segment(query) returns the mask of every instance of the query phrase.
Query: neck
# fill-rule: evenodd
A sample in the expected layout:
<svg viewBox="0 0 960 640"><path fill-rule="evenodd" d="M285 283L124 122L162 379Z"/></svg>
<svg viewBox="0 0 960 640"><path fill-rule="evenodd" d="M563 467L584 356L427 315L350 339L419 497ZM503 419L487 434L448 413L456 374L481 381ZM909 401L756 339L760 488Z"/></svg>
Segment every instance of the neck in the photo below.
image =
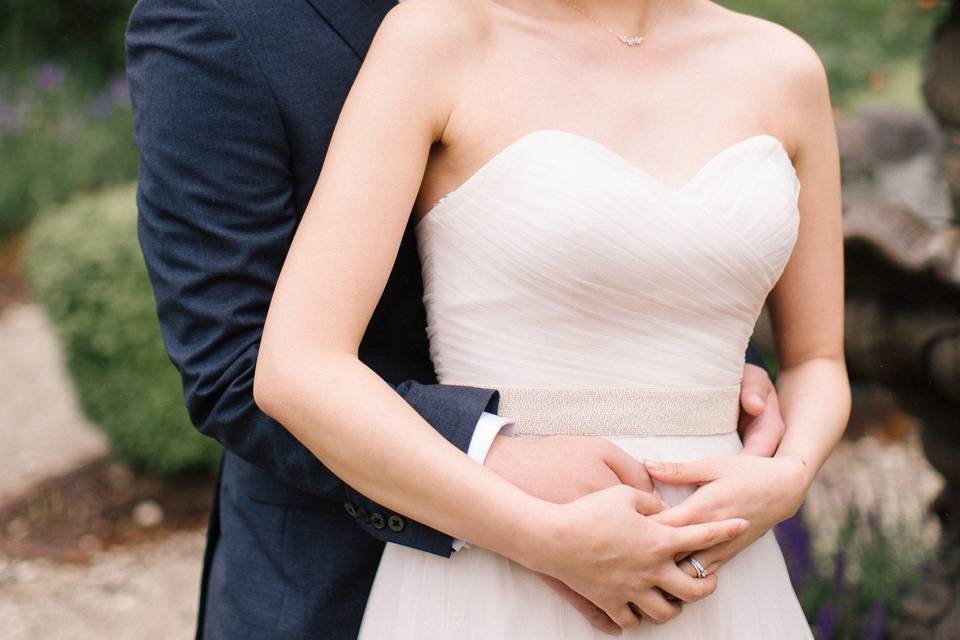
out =
<svg viewBox="0 0 960 640"><path fill-rule="evenodd" d="M619 30L624 34L647 34L649 28L674 16L686 12L696 0L559 0L561 4L574 5L611 28Z"/></svg>

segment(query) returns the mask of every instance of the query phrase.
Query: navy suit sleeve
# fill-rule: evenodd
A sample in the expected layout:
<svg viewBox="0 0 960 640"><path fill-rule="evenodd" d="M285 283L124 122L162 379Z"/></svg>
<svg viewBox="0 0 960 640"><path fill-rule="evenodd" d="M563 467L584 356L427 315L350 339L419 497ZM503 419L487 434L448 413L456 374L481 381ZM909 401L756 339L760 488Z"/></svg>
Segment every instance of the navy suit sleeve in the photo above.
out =
<svg viewBox="0 0 960 640"><path fill-rule="evenodd" d="M766 365L760 353L752 343L748 343L747 349L745 355L745 362L749 364L753 364L762 368L766 369Z"/></svg>
<svg viewBox="0 0 960 640"><path fill-rule="evenodd" d="M293 204L289 151L282 116L267 81L234 25L213 0L141 0L133 10L127 32L128 73L135 118L135 139L141 159L138 199L138 235L154 290L164 343L172 361L181 374L188 411L197 428L243 459L262 468L281 481L312 494L339 501L349 500L371 511L384 511L343 484L284 428L259 410L253 399L252 386L260 336L272 292L299 218ZM496 409L496 391L409 381L393 387L451 443L465 452L482 411ZM363 527L372 536L449 556L451 537L414 522L407 522L402 535L387 528Z"/></svg>

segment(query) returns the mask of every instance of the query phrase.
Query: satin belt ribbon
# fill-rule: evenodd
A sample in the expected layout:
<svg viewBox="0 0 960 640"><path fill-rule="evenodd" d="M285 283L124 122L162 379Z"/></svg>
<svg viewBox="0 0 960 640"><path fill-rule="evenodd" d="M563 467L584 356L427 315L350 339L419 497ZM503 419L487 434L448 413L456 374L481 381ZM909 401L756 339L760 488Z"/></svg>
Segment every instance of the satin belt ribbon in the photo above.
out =
<svg viewBox="0 0 960 640"><path fill-rule="evenodd" d="M499 388L500 400L497 414L516 419L515 435L641 436L646 435L703 435L728 433L736 430L738 425L740 385L735 386L683 389L619 388Z"/></svg>

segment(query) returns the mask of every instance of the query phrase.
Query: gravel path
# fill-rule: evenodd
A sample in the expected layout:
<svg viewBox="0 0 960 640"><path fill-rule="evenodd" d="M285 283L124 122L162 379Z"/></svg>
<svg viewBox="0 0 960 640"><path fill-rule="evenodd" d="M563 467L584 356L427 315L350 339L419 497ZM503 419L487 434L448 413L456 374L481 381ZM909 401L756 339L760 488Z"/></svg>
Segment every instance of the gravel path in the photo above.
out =
<svg viewBox="0 0 960 640"><path fill-rule="evenodd" d="M0 316L0 352L2 359L0 370L0 504L6 498L18 494L39 480L75 469L84 462L101 456L108 450L104 437L89 424L80 412L63 365L63 356L52 327L39 307L29 304L17 304L6 309Z"/></svg>
<svg viewBox="0 0 960 640"><path fill-rule="evenodd" d="M0 555L0 638L14 640L143 640L191 639L195 619L204 536L202 532L183 532L160 542L100 552L88 566L56 564L40 560L14 560ZM52 327L36 305L22 304L9 307L0 316L0 481L0 502L25 490L39 480L67 472L107 452L106 440L81 414L63 365L63 356Z"/></svg>
<svg viewBox="0 0 960 640"><path fill-rule="evenodd" d="M204 535L198 531L176 534L160 543L115 549L99 554L89 566L59 565L44 561L14 561L0 557L0 637L13 640L187 640L193 637Z"/></svg>

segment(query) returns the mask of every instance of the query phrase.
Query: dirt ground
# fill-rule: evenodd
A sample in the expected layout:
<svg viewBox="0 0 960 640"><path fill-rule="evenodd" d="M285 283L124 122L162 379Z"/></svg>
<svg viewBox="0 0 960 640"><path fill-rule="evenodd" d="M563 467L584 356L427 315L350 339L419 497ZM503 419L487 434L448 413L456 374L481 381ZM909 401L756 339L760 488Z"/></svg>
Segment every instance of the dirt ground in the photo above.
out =
<svg viewBox="0 0 960 640"><path fill-rule="evenodd" d="M163 541L113 549L96 555L90 564L55 563L48 560L14 560L0 556L0 636L12 640L171 640L192 638L195 619L204 535L199 531L174 533Z"/></svg>

